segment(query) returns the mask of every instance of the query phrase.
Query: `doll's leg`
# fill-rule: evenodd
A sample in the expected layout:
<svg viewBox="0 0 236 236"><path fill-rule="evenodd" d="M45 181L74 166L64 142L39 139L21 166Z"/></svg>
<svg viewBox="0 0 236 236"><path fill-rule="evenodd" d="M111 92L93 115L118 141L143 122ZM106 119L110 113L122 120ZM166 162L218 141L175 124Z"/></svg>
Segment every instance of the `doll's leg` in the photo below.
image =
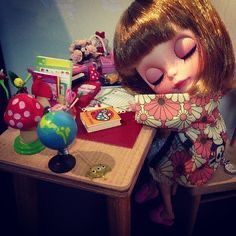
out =
<svg viewBox="0 0 236 236"><path fill-rule="evenodd" d="M174 196L175 195L177 191L178 185L177 183L174 183L172 187L172 196Z"/></svg>
<svg viewBox="0 0 236 236"><path fill-rule="evenodd" d="M163 204L162 204L155 209L150 212L150 218L153 222L167 226L172 226L174 223L174 218L175 218L172 205L171 196L171 191L172 186L168 184L164 183L160 183L159 185L159 189L162 195L163 200Z"/></svg>
<svg viewBox="0 0 236 236"><path fill-rule="evenodd" d="M149 200L156 198L159 194L159 192L155 181L151 178L148 182L144 183L138 191L136 192L135 197L135 201L138 203L144 203L148 201Z"/></svg>
<svg viewBox="0 0 236 236"><path fill-rule="evenodd" d="M163 204L164 206L162 214L163 218L170 219L174 220L173 219L175 218L173 210L171 195L172 197L172 186L168 184L164 183L159 183L159 187L163 200Z"/></svg>

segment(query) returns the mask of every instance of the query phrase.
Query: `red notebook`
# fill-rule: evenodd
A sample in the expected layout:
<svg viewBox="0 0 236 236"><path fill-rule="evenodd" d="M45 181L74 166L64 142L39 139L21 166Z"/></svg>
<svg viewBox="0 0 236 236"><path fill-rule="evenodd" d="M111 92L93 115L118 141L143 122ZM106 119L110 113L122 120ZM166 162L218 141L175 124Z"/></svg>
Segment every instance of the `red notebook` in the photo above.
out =
<svg viewBox="0 0 236 236"><path fill-rule="evenodd" d="M82 123L80 120L79 115L78 115L76 119L78 127L78 131L77 138L82 139L88 140L105 143L123 147L132 148L138 136L140 131L141 131L142 125L137 123L134 118L134 113L132 112L128 112L119 114L121 117L121 126L119 126L107 129L94 132L88 134Z"/></svg>

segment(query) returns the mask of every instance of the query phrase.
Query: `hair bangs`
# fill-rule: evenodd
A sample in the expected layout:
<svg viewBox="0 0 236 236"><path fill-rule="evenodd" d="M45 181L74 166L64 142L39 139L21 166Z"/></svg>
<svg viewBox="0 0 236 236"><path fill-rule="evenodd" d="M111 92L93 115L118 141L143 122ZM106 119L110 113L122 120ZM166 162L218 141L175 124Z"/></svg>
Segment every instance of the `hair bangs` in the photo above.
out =
<svg viewBox="0 0 236 236"><path fill-rule="evenodd" d="M173 38L176 33L175 29L172 24L166 22L160 23L160 20L153 19L144 24L138 20L131 26L124 28L126 29L121 29L122 34L116 34L115 37L114 44L119 43L113 47L120 50L114 51L116 65L118 69L122 74L122 68L125 68L126 74L124 75L128 75L132 74L133 69L138 62L146 55L157 45L161 43L165 42ZM156 27L157 23L160 24L160 27ZM116 38L119 37L119 40Z"/></svg>

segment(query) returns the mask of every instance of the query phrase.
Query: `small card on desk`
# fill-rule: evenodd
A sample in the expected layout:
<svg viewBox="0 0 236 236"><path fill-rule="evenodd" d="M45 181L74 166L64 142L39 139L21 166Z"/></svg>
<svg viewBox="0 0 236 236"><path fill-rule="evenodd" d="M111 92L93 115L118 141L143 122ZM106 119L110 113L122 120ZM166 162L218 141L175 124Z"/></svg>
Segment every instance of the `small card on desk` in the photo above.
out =
<svg viewBox="0 0 236 236"><path fill-rule="evenodd" d="M119 114L111 107L106 107L108 108L102 108L90 111L85 111L80 113L80 117L81 121L88 132L93 132L118 126L121 125L121 118Z"/></svg>

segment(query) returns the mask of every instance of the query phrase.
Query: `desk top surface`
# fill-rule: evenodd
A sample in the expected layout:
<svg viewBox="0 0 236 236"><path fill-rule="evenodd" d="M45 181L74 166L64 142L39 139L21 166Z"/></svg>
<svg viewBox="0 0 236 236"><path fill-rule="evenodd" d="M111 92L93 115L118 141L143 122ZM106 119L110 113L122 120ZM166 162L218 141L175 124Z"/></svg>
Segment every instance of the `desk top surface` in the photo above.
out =
<svg viewBox="0 0 236 236"><path fill-rule="evenodd" d="M19 135L19 130L9 129L0 136L0 169L17 174L21 174L47 181L69 186L81 188L90 191L101 193L116 193L129 192L135 183L141 168L155 132L155 130L149 127L143 127L132 149L95 142L80 139L76 139L69 147L69 153L76 157L76 166L69 172L61 174L56 174L49 170L48 165L48 161L56 154L55 150L46 149L37 154L31 155L21 155L16 153L13 149L13 143L16 136ZM91 180L91 179L85 176L90 167L98 164L105 164L110 166L112 170L106 174L104 178L96 178Z"/></svg>

